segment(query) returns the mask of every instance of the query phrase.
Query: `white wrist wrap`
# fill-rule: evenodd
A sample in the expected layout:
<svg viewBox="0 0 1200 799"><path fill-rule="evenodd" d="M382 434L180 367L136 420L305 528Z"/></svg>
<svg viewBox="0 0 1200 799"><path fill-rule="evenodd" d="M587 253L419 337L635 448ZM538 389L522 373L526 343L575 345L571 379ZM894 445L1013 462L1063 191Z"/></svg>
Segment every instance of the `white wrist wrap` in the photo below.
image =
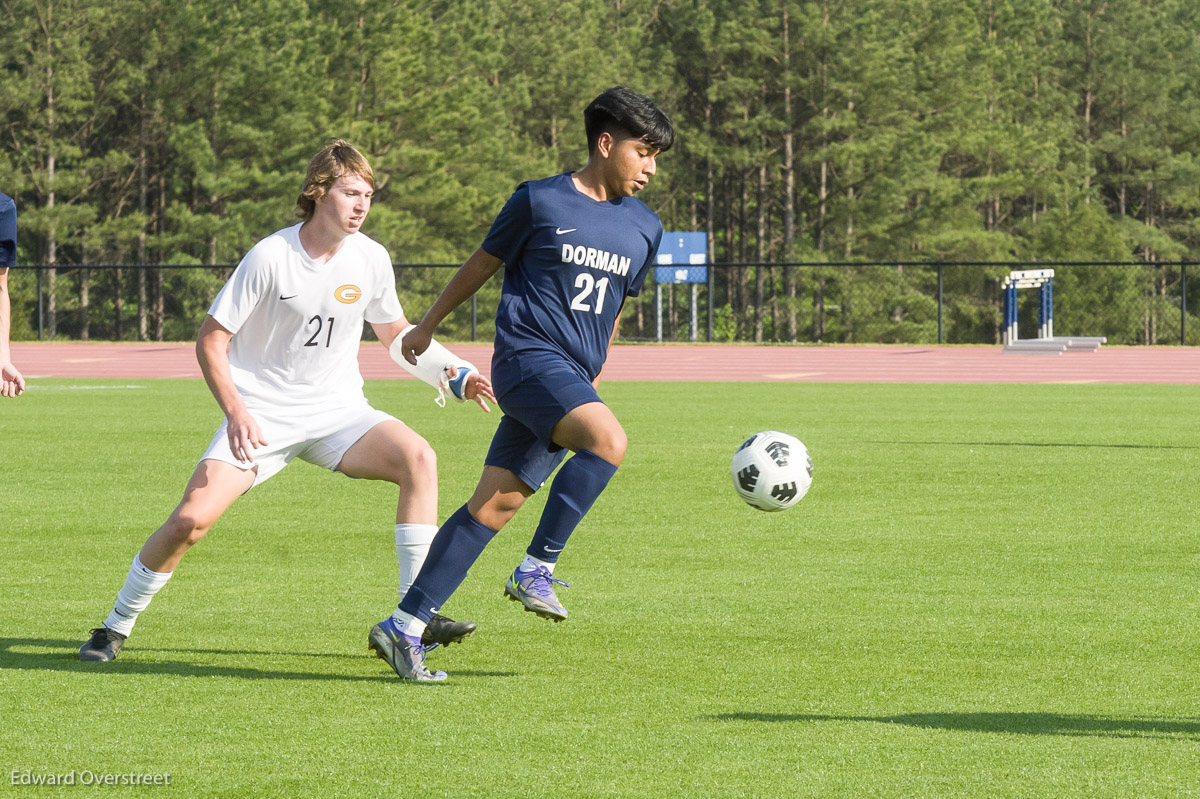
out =
<svg viewBox="0 0 1200 799"><path fill-rule="evenodd" d="M439 392L435 401L440 407L444 407L447 389L457 401L462 402L466 399L464 395L466 382L464 370L479 372L474 365L456 356L435 340L431 339L428 348L418 356L416 365L409 363L402 354L402 341L407 332L414 326L410 326L401 331L389 347L389 353L393 360L412 375L433 387ZM452 384L449 377L450 367L454 367L460 372Z"/></svg>

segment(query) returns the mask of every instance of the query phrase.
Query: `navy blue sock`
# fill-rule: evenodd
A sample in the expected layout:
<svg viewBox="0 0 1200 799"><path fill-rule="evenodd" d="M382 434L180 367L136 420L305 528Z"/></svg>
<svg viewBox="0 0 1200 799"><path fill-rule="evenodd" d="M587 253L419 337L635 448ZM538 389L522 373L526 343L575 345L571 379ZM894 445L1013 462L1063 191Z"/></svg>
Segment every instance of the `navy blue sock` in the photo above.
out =
<svg viewBox="0 0 1200 799"><path fill-rule="evenodd" d="M565 463L553 481L547 501L527 554L542 561L555 562L571 534L605 488L618 468L590 451L580 450Z"/></svg>
<svg viewBox="0 0 1200 799"><path fill-rule="evenodd" d="M475 519L464 505L447 519L433 539L425 561L414 582L400 603L400 610L427 623L462 583L470 568L497 532Z"/></svg>

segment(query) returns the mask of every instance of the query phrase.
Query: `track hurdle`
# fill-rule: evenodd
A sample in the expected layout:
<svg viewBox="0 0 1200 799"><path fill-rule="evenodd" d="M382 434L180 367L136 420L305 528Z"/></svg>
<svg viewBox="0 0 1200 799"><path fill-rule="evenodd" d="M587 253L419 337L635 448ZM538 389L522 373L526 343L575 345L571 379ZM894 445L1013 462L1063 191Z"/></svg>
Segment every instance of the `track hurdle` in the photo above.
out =
<svg viewBox="0 0 1200 799"><path fill-rule="evenodd" d="M1012 271L1002 282L1003 296L1003 332L1004 352L1026 352L1060 354L1065 351L1096 351L1106 341L1106 337L1054 337L1053 318L1053 269ZM1020 339L1018 327L1018 298L1017 291L1021 288L1038 288L1038 325L1036 339Z"/></svg>

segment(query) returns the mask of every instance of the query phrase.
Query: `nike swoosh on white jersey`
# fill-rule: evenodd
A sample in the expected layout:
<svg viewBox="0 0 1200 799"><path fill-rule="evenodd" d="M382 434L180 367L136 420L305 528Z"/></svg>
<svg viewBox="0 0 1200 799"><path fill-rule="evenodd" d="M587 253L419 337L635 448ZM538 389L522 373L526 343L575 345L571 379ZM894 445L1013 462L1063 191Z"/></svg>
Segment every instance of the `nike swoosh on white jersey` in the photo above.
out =
<svg viewBox="0 0 1200 799"><path fill-rule="evenodd" d="M576 232L577 228L566 229L556 228L556 234L561 235L572 232Z"/></svg>

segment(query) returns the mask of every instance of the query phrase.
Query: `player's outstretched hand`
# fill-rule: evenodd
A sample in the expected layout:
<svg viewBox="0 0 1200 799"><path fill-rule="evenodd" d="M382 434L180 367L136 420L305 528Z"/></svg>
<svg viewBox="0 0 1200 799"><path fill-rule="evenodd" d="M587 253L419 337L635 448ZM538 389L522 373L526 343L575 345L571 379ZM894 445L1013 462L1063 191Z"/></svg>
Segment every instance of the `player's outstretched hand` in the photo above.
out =
<svg viewBox="0 0 1200 799"><path fill-rule="evenodd" d="M465 395L468 400L473 400L486 412L490 413L491 409L487 401L495 403L496 401L490 380L477 372L473 372L467 376Z"/></svg>
<svg viewBox="0 0 1200 799"><path fill-rule="evenodd" d="M402 356L410 363L416 366L418 356L427 350L432 339L432 332L425 329L422 325L418 323L404 334L401 345Z"/></svg>
<svg viewBox="0 0 1200 799"><path fill-rule="evenodd" d="M12 398L21 395L25 389L25 379L12 363L9 362L0 364L0 396Z"/></svg>
<svg viewBox="0 0 1200 799"><path fill-rule="evenodd" d="M465 385L460 385L457 381L461 372L455 364L449 364L446 368L446 375L450 392L460 401L470 400L475 402L486 412L490 412L491 408L486 401L496 402L490 380L482 375L473 367L468 369L465 378Z"/></svg>
<svg viewBox="0 0 1200 799"><path fill-rule="evenodd" d="M257 422L249 413L243 412L227 419L227 433L230 449L239 462L250 463L254 460L252 450L268 444Z"/></svg>

